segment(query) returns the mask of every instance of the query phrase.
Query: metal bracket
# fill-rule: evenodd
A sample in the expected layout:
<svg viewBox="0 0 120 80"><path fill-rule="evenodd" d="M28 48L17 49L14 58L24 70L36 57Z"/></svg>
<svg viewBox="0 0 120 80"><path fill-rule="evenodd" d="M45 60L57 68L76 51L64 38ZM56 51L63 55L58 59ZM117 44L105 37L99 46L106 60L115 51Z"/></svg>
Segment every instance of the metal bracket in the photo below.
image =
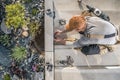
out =
<svg viewBox="0 0 120 80"><path fill-rule="evenodd" d="M47 69L50 73L52 71L53 67L53 65L48 62L46 62Z"/></svg>
<svg viewBox="0 0 120 80"><path fill-rule="evenodd" d="M55 19L55 11L50 10L52 9L47 9L46 12L46 14L54 19Z"/></svg>
<svg viewBox="0 0 120 80"><path fill-rule="evenodd" d="M61 64L67 66L73 66L74 61L72 57L70 56L66 56L67 59L65 60L60 60L56 62L59 64Z"/></svg>
<svg viewBox="0 0 120 80"><path fill-rule="evenodd" d="M60 25L65 25L66 24L66 20L64 19L60 19L59 22Z"/></svg>

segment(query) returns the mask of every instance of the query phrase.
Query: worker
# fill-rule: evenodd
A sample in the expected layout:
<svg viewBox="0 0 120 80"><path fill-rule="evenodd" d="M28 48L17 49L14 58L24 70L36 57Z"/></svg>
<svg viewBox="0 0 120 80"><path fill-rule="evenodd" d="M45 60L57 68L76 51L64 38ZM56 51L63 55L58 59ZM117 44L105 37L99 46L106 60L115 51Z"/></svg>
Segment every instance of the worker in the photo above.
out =
<svg viewBox="0 0 120 80"><path fill-rule="evenodd" d="M114 25L107 21L98 17L88 16L80 15L76 15L74 16L70 19L68 24L65 26L65 30L61 31L62 30L58 30L55 32L55 36L58 36L64 33L69 32L74 30L81 34L83 36L79 37L81 38L79 39L73 43L73 44L75 48L78 48L88 45L96 44L101 45L112 45L116 43L117 42L116 38L116 34L117 32L115 27L114 26ZM64 39L58 38L53 40L56 42L58 42L65 45L66 43L66 41Z"/></svg>

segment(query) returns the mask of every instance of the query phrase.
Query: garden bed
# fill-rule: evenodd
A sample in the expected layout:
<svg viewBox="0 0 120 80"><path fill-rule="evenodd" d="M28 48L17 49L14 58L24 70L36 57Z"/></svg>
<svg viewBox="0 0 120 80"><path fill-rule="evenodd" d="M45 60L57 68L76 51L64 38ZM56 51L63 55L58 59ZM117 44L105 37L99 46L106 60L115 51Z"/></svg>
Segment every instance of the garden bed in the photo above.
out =
<svg viewBox="0 0 120 80"><path fill-rule="evenodd" d="M3 72L7 72L7 76L9 74L11 78L15 78L17 79L22 78L30 80L35 80L36 78L34 77L39 74L37 77L43 76L40 78L44 79L44 57L41 57L44 52L44 0L14 0L16 1L10 0L3 0L5 1L0 1L0 4L2 8L0 9L1 13L0 22L1 25L0 30L0 56L4 56L3 57L4 59L0 59L0 64L1 68L0 72L1 72L0 76L4 75L5 73ZM33 76L34 74L35 76Z"/></svg>

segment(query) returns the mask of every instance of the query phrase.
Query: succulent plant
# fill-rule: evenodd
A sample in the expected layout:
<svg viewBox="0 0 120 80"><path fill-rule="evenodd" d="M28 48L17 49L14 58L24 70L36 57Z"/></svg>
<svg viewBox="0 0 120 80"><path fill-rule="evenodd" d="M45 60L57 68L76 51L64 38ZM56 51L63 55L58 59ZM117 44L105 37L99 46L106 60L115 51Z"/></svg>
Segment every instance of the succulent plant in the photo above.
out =
<svg viewBox="0 0 120 80"><path fill-rule="evenodd" d="M33 36L34 36L36 32L39 28L40 26L39 22L35 21L31 21L29 25L30 30L30 34Z"/></svg>
<svg viewBox="0 0 120 80"><path fill-rule="evenodd" d="M12 26L15 28L17 28L26 24L25 17L25 10L24 12L25 9L23 5L19 3L15 3L15 4L6 5L5 10L6 8L6 17L5 22L8 28L10 28Z"/></svg>
<svg viewBox="0 0 120 80"><path fill-rule="evenodd" d="M4 73L4 80L11 80L10 76L7 72L5 75Z"/></svg>
<svg viewBox="0 0 120 80"><path fill-rule="evenodd" d="M40 12L39 11L35 6L33 9L32 7L31 13L34 17L36 15Z"/></svg>
<svg viewBox="0 0 120 80"><path fill-rule="evenodd" d="M11 56L18 61L20 61L24 59L25 57L26 59L26 48L21 46L15 46L12 50L12 55Z"/></svg>
<svg viewBox="0 0 120 80"><path fill-rule="evenodd" d="M10 39L9 35L5 34L6 35L0 35L0 43L4 46L5 46L9 47L10 45Z"/></svg>

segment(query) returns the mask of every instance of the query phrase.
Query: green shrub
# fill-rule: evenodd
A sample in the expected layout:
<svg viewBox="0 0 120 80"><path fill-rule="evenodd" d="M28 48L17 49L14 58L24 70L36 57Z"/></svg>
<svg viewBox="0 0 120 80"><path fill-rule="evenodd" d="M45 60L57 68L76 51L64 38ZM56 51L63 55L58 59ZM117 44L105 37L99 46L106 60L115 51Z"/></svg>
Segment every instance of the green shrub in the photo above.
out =
<svg viewBox="0 0 120 80"><path fill-rule="evenodd" d="M10 39L9 35L5 34L6 35L0 35L0 43L4 46L5 46L9 47L10 45Z"/></svg>
<svg viewBox="0 0 120 80"><path fill-rule="evenodd" d="M24 59L25 57L26 59L26 48L21 46L15 46L12 50L12 55L11 56L18 61L20 61Z"/></svg>
<svg viewBox="0 0 120 80"><path fill-rule="evenodd" d="M31 14L34 16L38 14L39 12L39 10L35 7L36 8L32 8Z"/></svg>
<svg viewBox="0 0 120 80"><path fill-rule="evenodd" d="M11 80L10 76L7 72L4 76L4 80Z"/></svg>
<svg viewBox="0 0 120 80"><path fill-rule="evenodd" d="M38 23L40 22L35 21L31 21L29 25L30 33L33 37L34 36L36 32L39 28L41 24Z"/></svg>
<svg viewBox="0 0 120 80"><path fill-rule="evenodd" d="M18 27L26 24L25 17L24 19L25 15L25 11L23 10L25 10L24 6L19 3L14 3L16 4L12 4L8 5L5 7L6 11L6 18L5 22L8 28L10 28L12 25L14 28L18 28Z"/></svg>

